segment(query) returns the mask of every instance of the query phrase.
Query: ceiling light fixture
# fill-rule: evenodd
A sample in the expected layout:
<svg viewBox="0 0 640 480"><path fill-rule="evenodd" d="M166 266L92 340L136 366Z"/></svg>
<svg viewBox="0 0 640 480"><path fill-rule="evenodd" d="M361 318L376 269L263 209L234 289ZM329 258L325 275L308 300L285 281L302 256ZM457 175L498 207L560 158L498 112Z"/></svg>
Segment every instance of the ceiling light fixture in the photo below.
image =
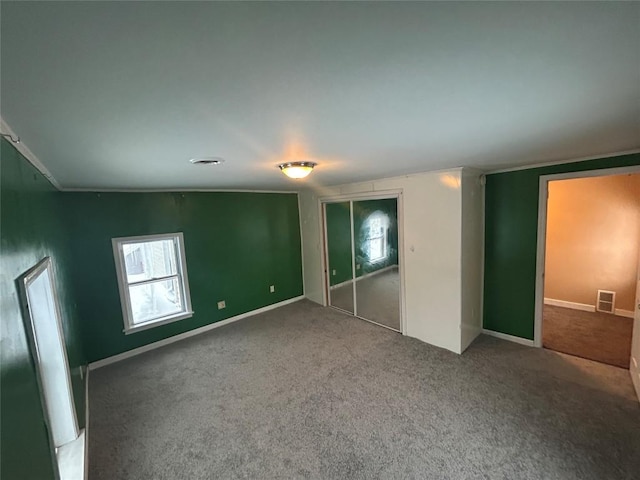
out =
<svg viewBox="0 0 640 480"><path fill-rule="evenodd" d="M313 162L303 161L299 162L289 162L278 165L278 168L287 176L294 179L300 179L305 177L309 175L313 169L317 164Z"/></svg>
<svg viewBox="0 0 640 480"><path fill-rule="evenodd" d="M205 158L194 158L189 161L193 164L206 165L219 165L224 164L225 160L219 157L207 157Z"/></svg>

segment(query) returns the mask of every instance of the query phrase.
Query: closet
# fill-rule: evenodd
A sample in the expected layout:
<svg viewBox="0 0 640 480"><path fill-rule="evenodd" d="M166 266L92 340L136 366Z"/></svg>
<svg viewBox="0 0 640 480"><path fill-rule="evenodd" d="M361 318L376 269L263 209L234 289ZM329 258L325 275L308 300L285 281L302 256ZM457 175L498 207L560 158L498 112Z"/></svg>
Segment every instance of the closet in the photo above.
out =
<svg viewBox="0 0 640 480"><path fill-rule="evenodd" d="M402 332L401 309L401 294L398 213L398 193L394 195L322 202L325 238L326 286L328 304L335 308L387 328Z"/></svg>

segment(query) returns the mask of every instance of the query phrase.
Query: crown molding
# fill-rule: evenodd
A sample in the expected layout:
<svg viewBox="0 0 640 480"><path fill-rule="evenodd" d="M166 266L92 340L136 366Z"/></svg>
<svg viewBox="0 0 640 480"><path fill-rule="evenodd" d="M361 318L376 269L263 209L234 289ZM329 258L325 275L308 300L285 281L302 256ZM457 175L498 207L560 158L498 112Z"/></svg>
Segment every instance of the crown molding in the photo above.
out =
<svg viewBox="0 0 640 480"><path fill-rule="evenodd" d="M179 187L166 189L148 188L149 189L139 188L101 188L97 187L91 188L81 188L72 187L68 188L63 188L60 190L64 192L89 193L199 193L250 193L273 194L298 194L298 191L290 190L271 190L249 189L224 189L182 188Z"/></svg>
<svg viewBox="0 0 640 480"><path fill-rule="evenodd" d="M51 173L32 151L29 148L21 139L18 144L8 140L14 148L20 152L27 160L35 168L58 190L64 190ZM8 134L16 138L20 138L1 116L0 117L0 131L4 134Z"/></svg>
<svg viewBox="0 0 640 480"><path fill-rule="evenodd" d="M538 168L566 164L602 159L640 153L640 148L624 151L608 153L577 158L544 162L514 167L509 167L501 169L489 170L485 172L485 175L489 175Z"/></svg>

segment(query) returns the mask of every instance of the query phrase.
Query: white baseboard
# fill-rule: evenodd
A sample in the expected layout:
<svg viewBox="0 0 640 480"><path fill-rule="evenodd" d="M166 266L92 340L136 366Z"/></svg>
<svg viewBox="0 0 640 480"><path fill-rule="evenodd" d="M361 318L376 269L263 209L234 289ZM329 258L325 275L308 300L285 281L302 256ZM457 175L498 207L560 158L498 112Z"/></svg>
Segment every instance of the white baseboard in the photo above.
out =
<svg viewBox="0 0 640 480"><path fill-rule="evenodd" d="M637 359L632 355L630 365L630 369L629 369L633 384L637 395L640 402L640 365Z"/></svg>
<svg viewBox="0 0 640 480"><path fill-rule="evenodd" d="M595 312L596 310L595 305L584 304L580 303L566 301L548 298L544 297L544 304L561 307L577 310L591 312ZM616 316L620 316L628 318L634 318L634 312L632 311L621 309L615 309L614 314Z"/></svg>
<svg viewBox="0 0 640 480"><path fill-rule="evenodd" d="M554 299L544 297L544 304L572 309L577 310L591 312L596 312L595 305L585 304Z"/></svg>
<svg viewBox="0 0 640 480"><path fill-rule="evenodd" d="M306 297L302 295L254 310L186 332L140 347L103 359L93 362L89 364L89 370L94 370L132 357L170 344L181 340L195 336L240 320L249 317L262 313L302 300Z"/></svg>
<svg viewBox="0 0 640 480"><path fill-rule="evenodd" d="M535 341L503 333L485 329L482 329L482 333L501 339L509 341L523 345L533 347Z"/></svg>
<svg viewBox="0 0 640 480"><path fill-rule="evenodd" d="M341 287L346 285L352 283L352 279L350 279L337 284L336 284L330 287L330 290L334 290Z"/></svg>
<svg viewBox="0 0 640 480"><path fill-rule="evenodd" d="M366 274L362 275L361 276L356 278L356 281L364 279L375 275L380 274L393 269L397 269L399 265L395 264L394 265L390 265Z"/></svg>
<svg viewBox="0 0 640 480"><path fill-rule="evenodd" d="M394 264L366 274L356 278L356 282L369 277L388 271L395 268L397 269L398 265ZM330 291L340 287L352 282L352 279L350 279L330 287Z"/></svg>
<svg viewBox="0 0 640 480"><path fill-rule="evenodd" d="M621 309L615 309L615 314L616 316L620 316L628 318L634 318L634 312L632 311Z"/></svg>

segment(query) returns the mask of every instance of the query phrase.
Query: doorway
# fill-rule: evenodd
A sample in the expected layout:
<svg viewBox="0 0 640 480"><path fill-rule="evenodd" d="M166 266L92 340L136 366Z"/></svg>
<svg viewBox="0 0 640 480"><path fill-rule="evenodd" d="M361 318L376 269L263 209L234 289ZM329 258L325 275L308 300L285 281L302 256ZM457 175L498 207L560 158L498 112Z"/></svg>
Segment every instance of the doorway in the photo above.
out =
<svg viewBox="0 0 640 480"><path fill-rule="evenodd" d="M399 193L344 199L321 199L324 236L325 290L327 305L373 323L398 332L403 332L401 300L402 287L400 258Z"/></svg>
<svg viewBox="0 0 640 480"><path fill-rule="evenodd" d="M636 303L636 282L640 252L640 166L541 177L539 220L535 345L541 347L627 369L630 364L634 312Z"/></svg>

